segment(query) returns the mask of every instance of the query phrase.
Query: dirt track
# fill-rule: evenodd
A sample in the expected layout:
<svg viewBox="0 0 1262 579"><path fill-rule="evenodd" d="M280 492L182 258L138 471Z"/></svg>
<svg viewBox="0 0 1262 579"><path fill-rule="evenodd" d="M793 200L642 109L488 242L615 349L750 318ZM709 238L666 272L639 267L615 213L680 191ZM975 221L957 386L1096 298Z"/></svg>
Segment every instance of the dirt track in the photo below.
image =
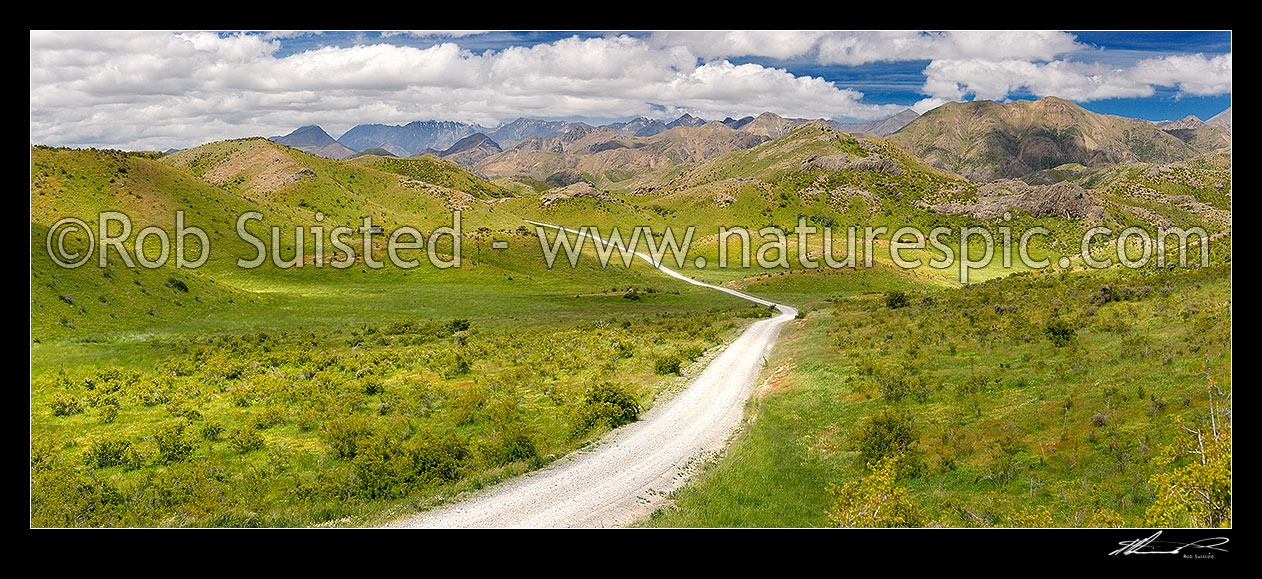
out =
<svg viewBox="0 0 1262 579"><path fill-rule="evenodd" d="M775 305L782 312L779 316L754 322L674 398L653 408L638 421L611 432L592 450L576 452L537 472L497 485L470 499L405 518L387 527L526 527L530 528L623 526L647 515L665 501L666 494L682 486L696 462L724 446L741 422L744 403L763 364L784 323L795 318L796 310L732 290L698 282L655 263L667 275L766 305Z"/></svg>

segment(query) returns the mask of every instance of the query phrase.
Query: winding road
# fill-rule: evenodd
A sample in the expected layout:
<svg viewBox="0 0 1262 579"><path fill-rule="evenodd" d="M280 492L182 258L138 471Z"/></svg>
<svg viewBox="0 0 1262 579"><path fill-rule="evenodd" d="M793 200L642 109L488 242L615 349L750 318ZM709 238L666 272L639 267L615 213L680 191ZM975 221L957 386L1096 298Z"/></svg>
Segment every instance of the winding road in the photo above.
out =
<svg viewBox="0 0 1262 579"><path fill-rule="evenodd" d="M504 527L542 528L623 526L644 517L665 502L667 494L683 485L689 474L706 455L721 450L742 422L744 403L763 364L783 325L797 315L794 308L689 278L638 252L634 254L672 277L779 309L781 315L754 322L677 395L644 414L638 421L609 432L592 450L574 452L545 468L495 486L467 500L410 516L386 527L421 528ZM599 243L608 243L594 235L533 221L529 223L591 237Z"/></svg>

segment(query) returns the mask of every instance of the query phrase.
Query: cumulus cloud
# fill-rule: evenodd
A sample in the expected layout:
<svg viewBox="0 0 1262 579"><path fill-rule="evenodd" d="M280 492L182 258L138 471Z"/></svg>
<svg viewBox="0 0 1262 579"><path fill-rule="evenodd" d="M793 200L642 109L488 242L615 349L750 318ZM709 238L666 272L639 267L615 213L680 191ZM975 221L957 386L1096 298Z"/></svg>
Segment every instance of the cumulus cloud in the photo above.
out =
<svg viewBox="0 0 1262 579"><path fill-rule="evenodd" d="M1058 96L1084 102L1112 98L1148 97L1154 94L1156 87L1177 87L1181 94L1213 95L1231 92L1231 54L1209 58L1202 55L1170 55L1146 59L1121 67L1113 67L1090 60L1100 55L1098 49L1082 43L1071 33L1055 31L987 31L720 31L655 33L652 40L661 46L686 46L702 58L760 57L778 59L806 58L822 65L857 66L878 62L930 61L924 70L926 79L921 91L926 97L911 107L922 113L948 101L970 98L1004 100L1015 92L1028 91L1039 96Z"/></svg>
<svg viewBox="0 0 1262 579"><path fill-rule="evenodd" d="M862 104L862 94L821 79L752 64L734 65L725 60L704 62L686 46L663 46L628 36L581 39L572 37L533 46L518 46L476 54L448 41L426 48L380 43L345 47L327 46L278 58L279 40L261 35L197 33L77 33L31 32L31 130L33 142L72 145L166 148L237 136L282 134L296 126L318 122L335 136L361 122L404 123L421 119L450 119L493 125L520 115L559 118L622 118L639 115L660 117L685 111L717 119L727 114L756 114L767 109L785 116L875 118L897 112L899 107Z"/></svg>
<svg viewBox="0 0 1262 579"><path fill-rule="evenodd" d="M788 31L756 30L752 31L683 31L654 33L652 40L660 46L687 46L701 58L765 57L779 60L812 55L820 64L854 66L868 63L916 60L987 58L996 59L1049 60L1059 55L1086 49L1072 34L1053 31L954 31L933 32L911 31Z"/></svg>
<svg viewBox="0 0 1262 579"><path fill-rule="evenodd" d="M403 123L434 118L494 125L518 117L610 119L642 115L661 119L686 112L709 119L773 112L789 117L871 119L893 115L905 107L866 102L863 93L831 81L767 65L733 63L730 59L753 56L775 59L813 59L823 65L846 66L882 61L929 60L915 110L922 113L945 102L973 98L1003 100L1019 90L1082 101L1152 95L1156 87L1173 87L1189 95L1222 94L1231 90L1231 56L1176 55L1146 59L1125 67L1074 60L1092 54L1071 35L1057 32L864 32L754 31L656 33L644 39L621 34L592 38L571 37L529 46L513 46L476 53L459 46L460 33L408 32L439 40L424 48L389 42L390 33L353 46L328 45L292 54L280 49L291 33L227 34L200 32L31 32L30 40L31 142L57 145L165 149L242 136L283 134L300 125L320 124L336 137L358 123Z"/></svg>
<svg viewBox="0 0 1262 579"><path fill-rule="evenodd" d="M825 37L819 45L819 61L823 64L858 65L872 62L918 60L957 59L999 59L1048 60L1060 55L1085 49L1072 34L1053 31L986 31L932 32L869 31L865 32L841 33Z"/></svg>
<svg viewBox="0 0 1262 579"><path fill-rule="evenodd" d="M1102 64L1058 60L1042 63L1019 60L967 60L945 59L932 61L925 70L926 80L922 92L938 99L960 100L968 96L978 99L1003 100L1013 93L1024 90L1038 96L1056 96L1082 102L1114 98L1139 98L1152 96L1158 87L1173 87L1186 94L1203 95L1231 93L1231 53L1211 58L1201 55L1178 55L1144 59L1127 68L1112 67Z"/></svg>
<svg viewBox="0 0 1262 579"><path fill-rule="evenodd" d="M700 58L709 59L747 56L766 57L784 60L810 53L828 33L823 31L744 30L740 31L709 31L689 32L683 31L657 32L652 35L651 42L658 46L686 46Z"/></svg>
<svg viewBox="0 0 1262 579"><path fill-rule="evenodd" d="M1213 95L1229 93L1232 87L1232 54L1228 53L1211 58L1200 55L1177 55L1145 60L1137 64L1128 76L1136 82L1169 87L1177 86L1181 92L1193 95Z"/></svg>

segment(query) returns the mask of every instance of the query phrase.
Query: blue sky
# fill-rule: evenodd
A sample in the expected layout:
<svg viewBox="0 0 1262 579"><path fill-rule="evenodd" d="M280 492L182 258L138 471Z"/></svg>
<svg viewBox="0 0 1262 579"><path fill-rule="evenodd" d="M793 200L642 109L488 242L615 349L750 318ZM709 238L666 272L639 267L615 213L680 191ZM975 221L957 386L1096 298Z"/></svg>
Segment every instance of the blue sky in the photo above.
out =
<svg viewBox="0 0 1262 579"><path fill-rule="evenodd" d="M403 124L417 120L452 120L494 126L518 117L606 122L642 116L667 119L686 113L713 120L772 112L785 116L853 121L887 117L909 107L922 113L948 101L1029 99L1051 96L1066 98L1096 112L1156 120L1195 115L1204 120L1231 106L1231 32L951 31L752 31L512 31L293 32L31 31L31 142L51 145L157 149L182 148L220 139L284 134L300 126L319 124L335 137L361 123Z"/></svg>

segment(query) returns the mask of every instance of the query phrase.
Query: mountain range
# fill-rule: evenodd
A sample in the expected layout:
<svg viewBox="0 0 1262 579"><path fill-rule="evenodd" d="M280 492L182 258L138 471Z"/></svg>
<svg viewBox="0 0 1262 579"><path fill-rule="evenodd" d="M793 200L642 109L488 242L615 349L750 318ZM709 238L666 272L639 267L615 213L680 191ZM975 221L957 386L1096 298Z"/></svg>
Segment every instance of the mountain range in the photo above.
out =
<svg viewBox="0 0 1262 579"><path fill-rule="evenodd" d="M670 122L644 117L597 126L581 122L539 120L522 117L495 127L452 121L417 121L403 125L365 124L355 126L336 140L318 126L306 126L272 140L324 158L345 159L364 154L403 157L435 155L490 176L525 176L542 181L574 182L569 178L548 179L555 173L569 171L588 175L587 181L600 181L607 172L650 171L695 162L774 139L811 120L764 114L710 122L687 113ZM1049 97L1039 100L1002 103L982 101L948 103L921 115L909 109L887 118L857 123L825 122L839 132L887 137L930 163L973 179L1019 178L1072 162L1088 167L1116 163L1180 161L1208 152L1231 152L1231 108L1205 121L1193 116L1171 121L1150 121L1094 113L1064 99Z"/></svg>
<svg viewBox="0 0 1262 579"><path fill-rule="evenodd" d="M439 154L455 145L459 141L475 134L483 134L500 149L508 149L529 138L548 139L559 137L579 126L591 126L581 122L551 121L522 117L494 128L456 121L417 121L402 125L366 124L356 125L336 140L316 125L302 127L287 135L270 138L275 142L294 147L309 153L335 159L344 159L370 149L382 149L395 156L406 157L427 154ZM686 113L670 122L644 117L602 125L626 137L650 137L680 127L697 128L711 122ZM811 119L787 119L771 113L721 121L727 127L774 138ZM913 111L908 110L892 117L863 123L835 123L839 129L885 136L897 130L917 117Z"/></svg>

